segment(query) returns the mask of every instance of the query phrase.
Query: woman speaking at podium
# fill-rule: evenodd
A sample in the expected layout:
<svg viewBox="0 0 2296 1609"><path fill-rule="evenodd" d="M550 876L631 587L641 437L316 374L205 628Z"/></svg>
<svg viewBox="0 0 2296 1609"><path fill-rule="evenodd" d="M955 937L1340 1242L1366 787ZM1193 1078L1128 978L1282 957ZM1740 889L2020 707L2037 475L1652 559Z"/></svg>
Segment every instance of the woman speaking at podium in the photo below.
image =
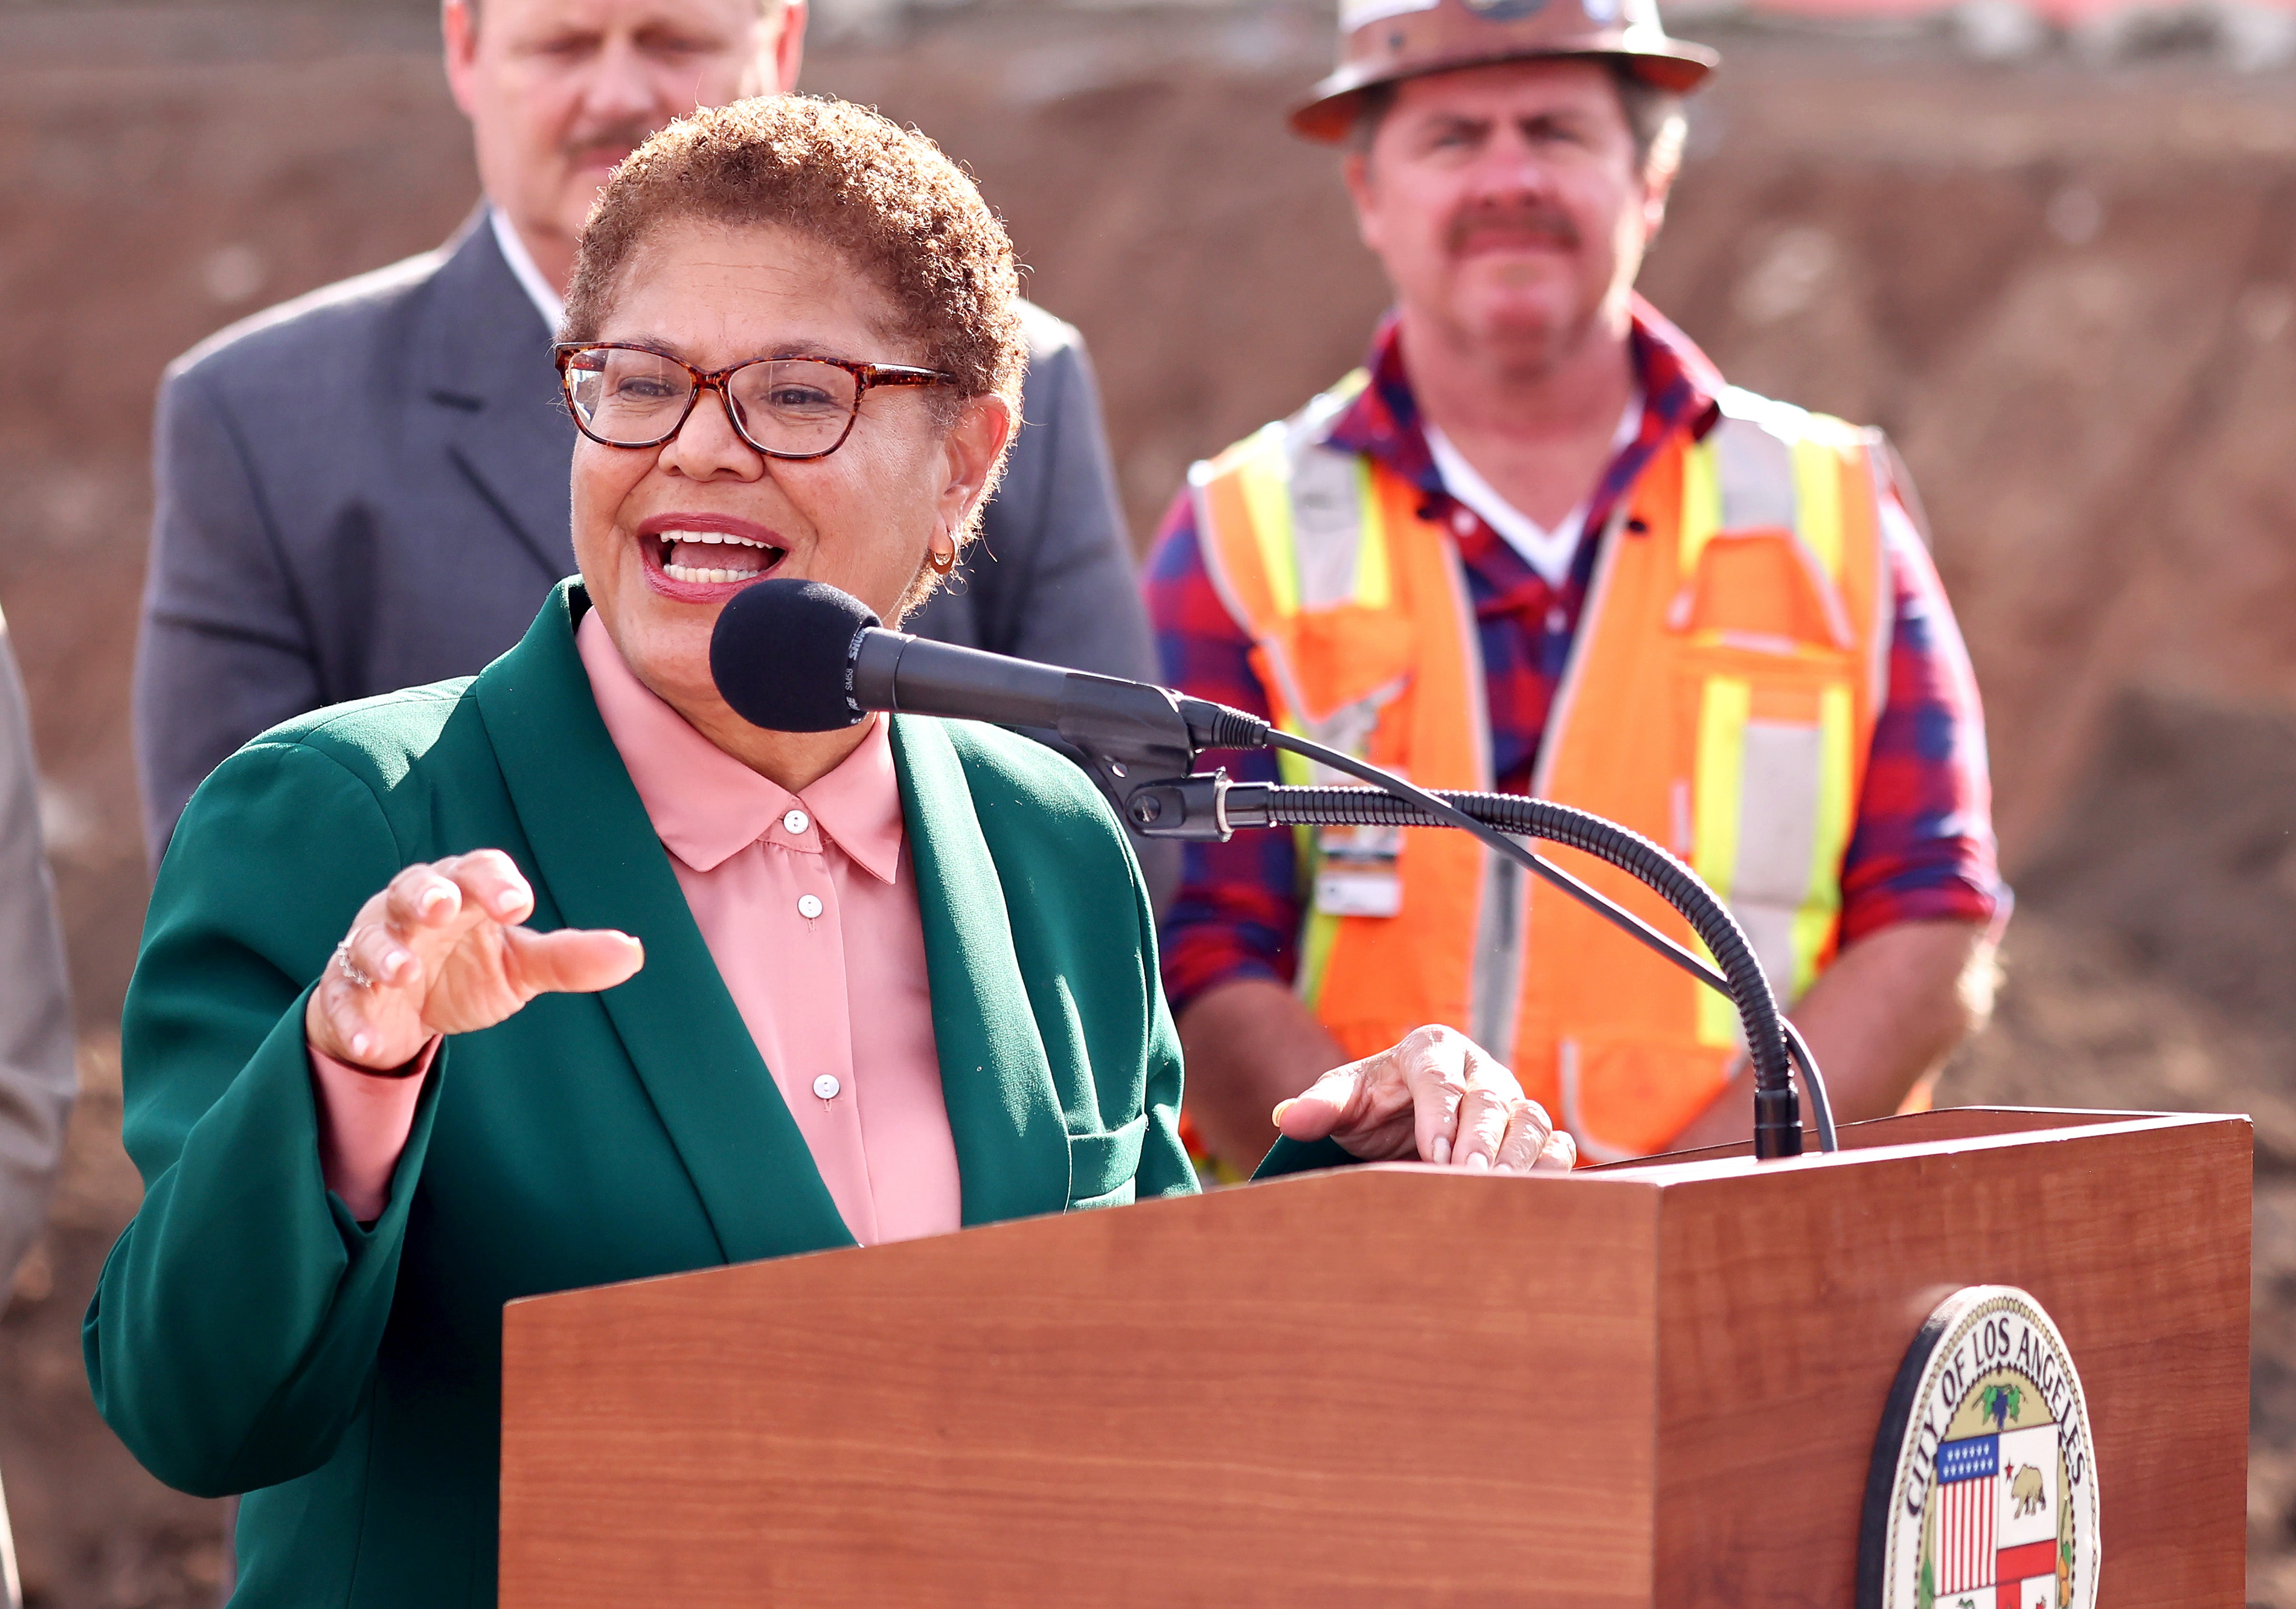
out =
<svg viewBox="0 0 2296 1609"><path fill-rule="evenodd" d="M1176 1129L1181 1058L1157 979L1150 911L1122 831L1080 772L1022 737L901 716L830 733L778 734L746 725L717 696L707 650L725 600L762 574L825 580L895 619L948 570L1003 461L1024 358L1010 243L967 179L924 139L847 104L785 98L739 103L671 126L627 159L603 193L584 238L560 358L576 423L572 537L581 576L557 591L523 641L477 677L327 710L267 732L222 766L192 801L159 876L125 1018L126 1139L148 1193L108 1263L85 1326L89 1376L105 1418L161 1480L199 1494L241 1493L239 1605L422 1605L494 1602L501 1307L532 1294L1193 1190ZM1502 1069L1454 1036L1423 1032L1286 1103L1284 1134L1367 1158L1422 1156L1458 1167L1569 1166L1570 1146Z"/></svg>

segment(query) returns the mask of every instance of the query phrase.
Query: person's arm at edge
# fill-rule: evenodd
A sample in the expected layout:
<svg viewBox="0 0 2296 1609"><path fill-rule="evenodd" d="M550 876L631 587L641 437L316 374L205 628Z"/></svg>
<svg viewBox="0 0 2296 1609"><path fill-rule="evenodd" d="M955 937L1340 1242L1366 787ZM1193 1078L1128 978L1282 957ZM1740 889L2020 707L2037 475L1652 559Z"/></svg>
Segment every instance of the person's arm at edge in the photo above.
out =
<svg viewBox="0 0 2296 1609"><path fill-rule="evenodd" d="M222 395L199 366L172 372L160 384L154 423L154 513L134 676L133 729L149 864L157 867L184 804L201 782L240 746L271 726L325 702L302 617L279 559L275 535L237 425Z"/></svg>
<svg viewBox="0 0 2296 1609"><path fill-rule="evenodd" d="M74 1024L51 877L41 837L37 771L25 697L4 624L0 622L0 1305L4 1305L12 1274L40 1229L62 1159L67 1122L76 1092Z"/></svg>

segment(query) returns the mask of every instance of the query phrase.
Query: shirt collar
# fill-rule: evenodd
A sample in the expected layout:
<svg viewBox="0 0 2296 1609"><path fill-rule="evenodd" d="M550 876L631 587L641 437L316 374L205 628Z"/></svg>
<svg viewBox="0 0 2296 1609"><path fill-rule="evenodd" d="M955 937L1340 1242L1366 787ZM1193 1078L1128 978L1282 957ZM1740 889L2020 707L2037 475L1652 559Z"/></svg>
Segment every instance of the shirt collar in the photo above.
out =
<svg viewBox="0 0 2296 1609"><path fill-rule="evenodd" d="M887 722L877 718L854 754L800 793L792 795L710 742L635 676L593 608L577 627L577 644L602 718L661 842L682 863L706 873L761 838L796 851L810 850L824 837L882 883L896 882L905 830ZM798 806L805 810L818 837L787 831L783 818Z"/></svg>
<svg viewBox="0 0 2296 1609"><path fill-rule="evenodd" d="M511 271L541 316L554 340L564 318L563 300L540 273L513 225L499 208L488 203L489 223L496 243Z"/></svg>
<svg viewBox="0 0 2296 1609"><path fill-rule="evenodd" d="M1324 439L1334 447L1371 455L1431 496L1446 489L1425 439L1423 418L1407 372L1397 314L1390 311L1375 332L1365 363L1369 381L1335 417ZM1636 439L1622 449L1623 455L1653 451L1678 425L1701 438L1718 415L1718 398L1725 384L1718 369L1691 340L1637 293L1631 301L1630 349L1644 398L1644 424Z"/></svg>

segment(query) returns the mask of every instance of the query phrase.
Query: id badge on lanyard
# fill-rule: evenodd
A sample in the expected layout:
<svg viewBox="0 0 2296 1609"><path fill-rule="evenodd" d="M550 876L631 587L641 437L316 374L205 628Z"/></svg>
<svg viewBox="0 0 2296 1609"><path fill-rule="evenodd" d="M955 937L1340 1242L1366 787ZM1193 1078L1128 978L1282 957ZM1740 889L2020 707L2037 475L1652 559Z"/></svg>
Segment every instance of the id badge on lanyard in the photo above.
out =
<svg viewBox="0 0 2296 1609"><path fill-rule="evenodd" d="M1314 909L1319 913L1334 917L1390 919L1400 914L1403 895L1399 863L1404 835L1402 828L1377 826L1330 826L1317 829L1317 862L1314 891ZM1399 682L1382 694L1337 713L1317 734L1319 741L1357 755L1365 754L1381 707L1402 687ZM1310 768L1311 780L1318 786L1350 786L1358 780L1316 764ZM1391 768L1398 777L1406 774L1400 765Z"/></svg>
<svg viewBox="0 0 2296 1609"><path fill-rule="evenodd" d="M1404 830L1397 826L1324 827L1317 831L1319 862L1315 882L1315 910L1333 917L1393 918L1400 913L1403 894L1398 865Z"/></svg>

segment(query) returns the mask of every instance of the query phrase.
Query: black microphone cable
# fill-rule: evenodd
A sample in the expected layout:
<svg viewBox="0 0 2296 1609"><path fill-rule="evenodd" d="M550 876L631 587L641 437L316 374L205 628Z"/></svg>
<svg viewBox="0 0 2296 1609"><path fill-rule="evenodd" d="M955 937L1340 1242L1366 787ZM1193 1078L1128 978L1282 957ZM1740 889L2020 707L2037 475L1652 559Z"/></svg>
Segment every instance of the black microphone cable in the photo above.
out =
<svg viewBox="0 0 2296 1609"><path fill-rule="evenodd" d="M1799 1064L1808 1085L1821 1151L1839 1148L1824 1080L1798 1029L1777 1009L1769 984L1732 912L1687 867L1648 839L1593 813L1521 795L1441 793L1421 789L1361 760L1225 709L1214 747L1272 747L1300 755L1368 783L1373 789L1235 787L1231 794L1260 798L1295 824L1444 825L1464 829L1732 1001L1740 1014L1755 1082L1756 1156L1767 1160L1801 1153L1801 1130L1792 1066ZM1715 957L1720 970L1577 878L1516 842L1509 832L1563 843L1620 868L1652 887L1685 918Z"/></svg>

